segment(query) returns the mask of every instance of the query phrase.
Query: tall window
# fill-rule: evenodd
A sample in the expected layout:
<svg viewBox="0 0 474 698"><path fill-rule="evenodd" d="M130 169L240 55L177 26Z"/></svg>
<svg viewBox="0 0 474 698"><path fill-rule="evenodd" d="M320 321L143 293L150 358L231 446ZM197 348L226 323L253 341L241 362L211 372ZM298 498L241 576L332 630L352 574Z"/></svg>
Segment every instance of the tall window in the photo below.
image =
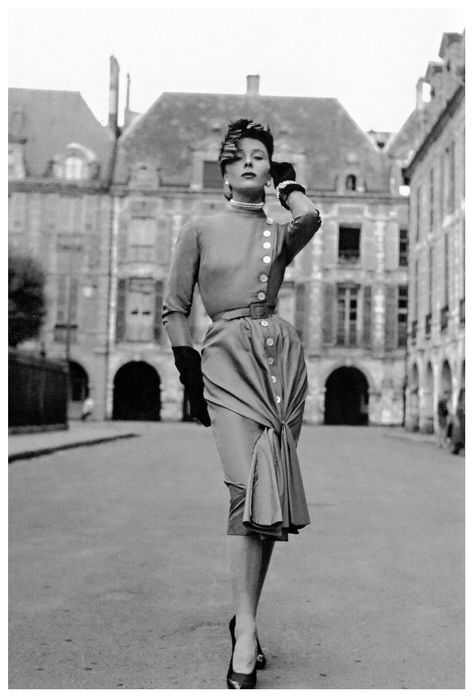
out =
<svg viewBox="0 0 474 698"><path fill-rule="evenodd" d="M353 226L339 225L339 242L338 255L340 261L349 262L353 263L358 261L360 256L360 226Z"/></svg>
<svg viewBox="0 0 474 698"><path fill-rule="evenodd" d="M446 231L444 234L444 287L443 300L445 308L449 307L449 287L450 283L449 274L449 241L448 234Z"/></svg>
<svg viewBox="0 0 474 698"><path fill-rule="evenodd" d="M147 342L152 341L153 337L154 321L155 297L154 288L154 280L150 278L130 278L129 292L127 300L127 340L132 341Z"/></svg>
<svg viewBox="0 0 474 698"><path fill-rule="evenodd" d="M356 191L356 185L357 183L356 176L352 174L349 174L346 178L345 187L347 191Z"/></svg>
<svg viewBox="0 0 474 698"><path fill-rule="evenodd" d="M405 347L407 339L408 315L408 286L399 286L398 289L398 347Z"/></svg>
<svg viewBox="0 0 474 698"><path fill-rule="evenodd" d="M408 251L409 247L408 234L408 230L404 228L400 228L399 233L399 266L408 266Z"/></svg>
<svg viewBox="0 0 474 698"><path fill-rule="evenodd" d="M307 302L307 284L303 282L295 284L295 328L300 339L304 342L305 336L305 330L308 321Z"/></svg>
<svg viewBox="0 0 474 698"><path fill-rule="evenodd" d="M353 346L357 344L357 325L358 303L358 286L338 286L337 293L337 344L345 346Z"/></svg>
<svg viewBox="0 0 474 698"><path fill-rule="evenodd" d="M132 218L129 231L128 261L137 262L146 262L155 260L156 252L156 224L154 218Z"/></svg>
<svg viewBox="0 0 474 698"><path fill-rule="evenodd" d="M223 181L221 173L220 168L217 162L205 160L203 163L203 188L207 189L212 188L222 188Z"/></svg>
<svg viewBox="0 0 474 698"><path fill-rule="evenodd" d="M421 186L418 186L416 190L415 199L415 240L418 241L420 237L421 217Z"/></svg>
<svg viewBox="0 0 474 698"><path fill-rule="evenodd" d="M84 161L81 157L71 155L67 157L64 162L64 178L68 180L76 180L85 178L86 174L86 165Z"/></svg>
<svg viewBox="0 0 474 698"><path fill-rule="evenodd" d="M453 213L455 206L455 152L454 141L446 150L447 160L448 188L447 205L447 209L448 213Z"/></svg>
<svg viewBox="0 0 474 698"><path fill-rule="evenodd" d="M432 168L430 172L429 193L429 221L430 231L432 231L434 226L434 169Z"/></svg>

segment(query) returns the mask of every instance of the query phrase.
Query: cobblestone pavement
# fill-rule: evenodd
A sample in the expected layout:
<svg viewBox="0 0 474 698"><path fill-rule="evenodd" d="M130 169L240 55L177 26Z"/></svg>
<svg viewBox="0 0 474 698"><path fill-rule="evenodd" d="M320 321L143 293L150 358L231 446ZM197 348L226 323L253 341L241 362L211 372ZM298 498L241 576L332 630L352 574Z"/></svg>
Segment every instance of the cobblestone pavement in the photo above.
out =
<svg viewBox="0 0 474 698"><path fill-rule="evenodd" d="M230 648L227 626L231 611L226 555L227 494L210 430L194 424L140 424L140 436L13 462L9 470L10 502L10 689L224 689ZM464 459L436 448L429 439L401 438L399 432L380 428L304 427L299 452L313 524L286 543L277 544L259 611L259 636L268 656L268 667L259 674L258 689L458 689L464 686Z"/></svg>

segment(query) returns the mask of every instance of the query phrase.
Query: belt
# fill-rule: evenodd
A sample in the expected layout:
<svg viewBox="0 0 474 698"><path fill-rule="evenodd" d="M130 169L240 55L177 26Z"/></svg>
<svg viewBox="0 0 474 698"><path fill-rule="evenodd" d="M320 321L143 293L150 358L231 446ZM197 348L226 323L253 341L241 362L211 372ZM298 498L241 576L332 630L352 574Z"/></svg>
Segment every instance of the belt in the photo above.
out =
<svg viewBox="0 0 474 698"><path fill-rule="evenodd" d="M254 319L269 317L274 313L275 306L271 306L264 303L255 302L248 305L250 306L233 309L216 313L212 318L213 322L223 319L228 320L245 317L250 317Z"/></svg>

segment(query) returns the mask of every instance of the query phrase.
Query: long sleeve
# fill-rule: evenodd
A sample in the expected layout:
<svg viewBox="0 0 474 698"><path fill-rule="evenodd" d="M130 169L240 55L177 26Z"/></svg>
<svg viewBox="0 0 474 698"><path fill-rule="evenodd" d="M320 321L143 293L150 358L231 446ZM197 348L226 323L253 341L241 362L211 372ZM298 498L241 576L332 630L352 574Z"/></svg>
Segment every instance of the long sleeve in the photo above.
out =
<svg viewBox="0 0 474 698"><path fill-rule="evenodd" d="M191 311L194 287L197 281L200 259L198 238L196 222L190 219L179 233L172 255L169 274L166 282L163 307L163 324L167 332L172 346L193 346L190 327L188 319Z"/></svg>
<svg viewBox="0 0 474 698"><path fill-rule="evenodd" d="M286 231L285 242L287 253L287 264L290 264L296 255L307 245L321 225L321 220L317 210L313 209L312 211L308 211L294 218L292 222L288 224Z"/></svg>

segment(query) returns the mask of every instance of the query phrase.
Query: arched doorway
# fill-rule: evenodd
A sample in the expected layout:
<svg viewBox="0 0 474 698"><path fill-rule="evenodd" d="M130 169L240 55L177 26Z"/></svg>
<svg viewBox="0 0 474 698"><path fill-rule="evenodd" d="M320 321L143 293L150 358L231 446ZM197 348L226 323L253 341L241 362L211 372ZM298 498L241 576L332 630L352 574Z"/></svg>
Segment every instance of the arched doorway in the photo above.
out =
<svg viewBox="0 0 474 698"><path fill-rule="evenodd" d="M427 363L421 394L419 401L419 430L423 433L433 433L434 427L434 386L433 369L430 361Z"/></svg>
<svg viewBox="0 0 474 698"><path fill-rule="evenodd" d="M327 379L325 395L325 424L368 425L368 383L363 373L354 367L342 367L335 370Z"/></svg>
<svg viewBox="0 0 474 698"><path fill-rule="evenodd" d="M114 379L113 406L113 412L112 419L117 420L144 421L159 421L161 405L160 388L160 379L156 370L146 362L140 361L132 361L121 367L117 372Z"/></svg>
<svg viewBox="0 0 474 698"><path fill-rule="evenodd" d="M68 415L70 419L76 419L80 418L84 401L89 395L90 390L89 385L89 377L82 365L74 361L69 361L69 396Z"/></svg>
<svg viewBox="0 0 474 698"><path fill-rule="evenodd" d="M440 392L441 396L445 391L451 393L452 389L452 374L449 362L445 360L442 366L440 386Z"/></svg>

